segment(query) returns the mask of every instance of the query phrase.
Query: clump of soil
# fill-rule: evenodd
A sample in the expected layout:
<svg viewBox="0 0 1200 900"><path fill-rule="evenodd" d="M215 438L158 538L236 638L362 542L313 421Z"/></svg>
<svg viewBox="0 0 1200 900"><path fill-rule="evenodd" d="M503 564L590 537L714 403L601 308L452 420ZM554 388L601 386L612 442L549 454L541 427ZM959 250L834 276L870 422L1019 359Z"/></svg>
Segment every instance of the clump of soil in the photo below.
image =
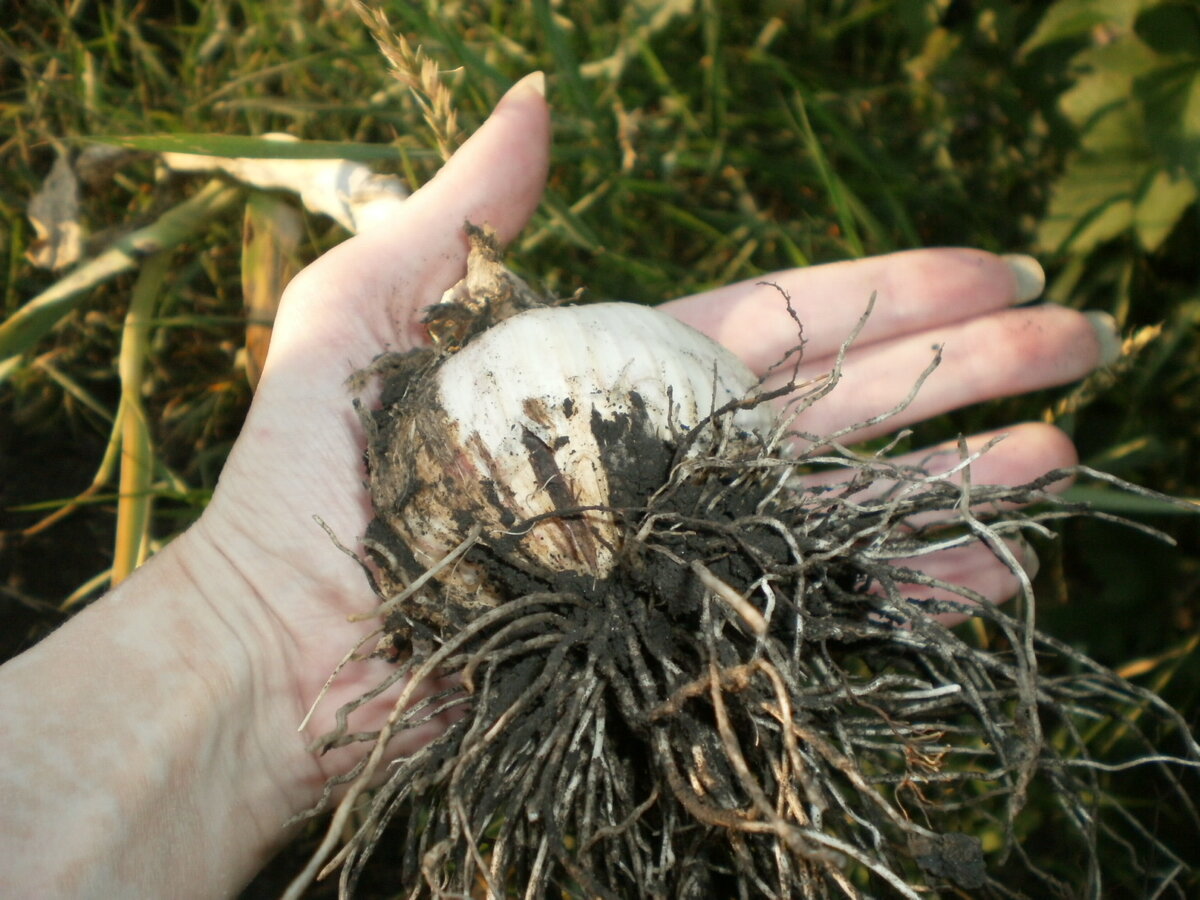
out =
<svg viewBox="0 0 1200 900"><path fill-rule="evenodd" d="M359 815L355 835L334 859L348 895L372 853L386 853L400 873L397 894L416 897L737 897L1100 896L1109 854L1122 855L1121 872L1140 872L1142 891L1181 891L1186 864L1168 838L1153 833L1122 805L1113 783L1115 769L1138 765L1153 772L1164 798L1200 829L1180 773L1200 763L1200 751L1182 719L1155 697L1035 629L1029 582L1009 613L963 587L938 582L896 561L980 541L1024 578L1005 541L1082 511L1049 493L1062 471L1018 487L978 486L846 448L827 436L805 435L801 452L732 427L733 403L672 440L636 443L641 429L597 422L609 469L626 472L625 489L608 510L622 526L618 566L603 580L530 570L504 541L472 536L455 552L486 579L500 603L459 603L435 573L426 580L382 509L368 536L368 568L380 595L385 627L376 652L397 661L393 682L456 676L462 688L412 705L408 689L380 734L325 736L322 749L354 739L381 743L453 706L469 710L426 748L393 764ZM490 238L474 230L473 272L452 301L429 314L440 346L382 363L383 405L365 415L375 460L389 451L388 411L422 396L421 384L443 353L454 352L493 320L529 303L529 290L502 267ZM302 884L320 869L375 770L370 761L339 780L354 785ZM837 385L837 369L823 385L787 387L793 417ZM845 477L822 488L804 488L796 476L834 468ZM954 599L934 602L912 598L912 585L936 585ZM1047 866L1030 841L1053 841L1061 867ZM1097 731L1125 754L1096 760ZM372 490L398 503L413 486L387 484ZM974 618L976 630L946 626L952 612ZM579 518L588 510L566 508L554 515Z"/></svg>

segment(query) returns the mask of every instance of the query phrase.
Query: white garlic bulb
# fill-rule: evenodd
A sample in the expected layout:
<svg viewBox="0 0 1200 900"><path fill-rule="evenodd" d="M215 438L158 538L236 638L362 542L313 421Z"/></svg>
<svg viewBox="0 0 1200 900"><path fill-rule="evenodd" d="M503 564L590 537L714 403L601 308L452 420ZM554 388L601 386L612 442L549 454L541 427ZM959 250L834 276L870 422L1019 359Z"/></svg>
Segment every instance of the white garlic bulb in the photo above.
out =
<svg viewBox="0 0 1200 900"><path fill-rule="evenodd" d="M461 350L429 364L409 380L397 400L375 415L369 460L373 500L379 516L410 553L418 571L434 566L472 534L509 564L536 577L572 574L598 580L609 574L619 549L619 529L610 508L641 506L666 479L679 438L715 409L753 394L760 382L740 360L701 333L656 310L624 302L583 306L534 308L512 315L470 340ZM499 601L478 565L462 560L442 579L460 604L490 606ZM734 414L733 425L739 430L764 432L772 423L765 406L753 405ZM690 452L704 449L700 440Z"/></svg>

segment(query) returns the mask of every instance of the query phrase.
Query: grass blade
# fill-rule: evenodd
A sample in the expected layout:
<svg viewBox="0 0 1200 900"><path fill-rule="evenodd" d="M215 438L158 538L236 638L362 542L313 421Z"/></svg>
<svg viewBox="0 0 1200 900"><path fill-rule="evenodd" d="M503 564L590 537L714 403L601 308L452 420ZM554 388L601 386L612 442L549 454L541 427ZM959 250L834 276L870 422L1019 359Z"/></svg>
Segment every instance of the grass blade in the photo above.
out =
<svg viewBox="0 0 1200 900"><path fill-rule="evenodd" d="M154 452L146 413L142 400L142 387L153 313L168 271L171 255L169 251L161 251L149 257L143 265L133 289L130 305L125 319L118 367L122 392L119 414L119 426L121 430L121 453L115 548L110 580L114 586L126 578L145 558L151 500L150 489L154 464Z"/></svg>
<svg viewBox="0 0 1200 900"><path fill-rule="evenodd" d="M185 153L227 158L278 159L343 159L361 162L384 160L399 160L403 157L400 148L390 144L316 140L280 140L264 137L182 133L161 133L142 135L94 135L78 139L88 143L101 144L154 153ZM432 151L409 148L406 152L411 155L434 155Z"/></svg>
<svg viewBox="0 0 1200 900"><path fill-rule="evenodd" d="M866 256L852 209L852 201L843 182L833 170L809 119L806 102L802 94L798 91L793 94L792 109L804 139L805 146L833 207L849 250L854 257Z"/></svg>
<svg viewBox="0 0 1200 900"><path fill-rule="evenodd" d="M210 221L230 209L241 194L241 189L213 179L192 197L170 210L150 225L127 234L98 256L74 269L71 273L25 305L0 325L0 373L6 374L11 370L6 361L28 349L76 306L86 292L135 267L146 254L169 249L191 237Z"/></svg>

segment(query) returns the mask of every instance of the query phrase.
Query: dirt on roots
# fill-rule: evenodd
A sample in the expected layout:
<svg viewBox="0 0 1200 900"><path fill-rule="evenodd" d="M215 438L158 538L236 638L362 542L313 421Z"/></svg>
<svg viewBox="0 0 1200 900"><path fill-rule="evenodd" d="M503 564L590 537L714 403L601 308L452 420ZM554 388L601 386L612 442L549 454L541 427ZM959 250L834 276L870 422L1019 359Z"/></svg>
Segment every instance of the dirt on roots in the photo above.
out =
<svg viewBox="0 0 1200 900"><path fill-rule="evenodd" d="M341 864L342 891L349 895L372 853L388 854L398 897L643 897L1098 896L1125 873L1138 873L1140 893L1183 896L1189 871L1183 842L1150 830L1123 799L1120 772L1130 768L1149 778L1194 836L1200 824L1192 799L1200 751L1185 722L1159 699L1035 628L1033 591L1010 546L1024 534L1044 534L1051 519L1087 513L1048 490L1069 473L1057 471L1015 488L972 485L967 450L950 470L898 465L883 451L864 455L840 444L838 436L797 433L794 417L837 385L841 363L823 382L784 387L789 413L773 436L746 435L732 426L735 403L668 441L647 438L634 413L624 421L593 420L609 469L623 471L626 491L604 510L622 526L617 566L604 580L530 570L504 541L469 532L455 554L487 575L504 602L483 608L455 604L434 576L420 584L414 557L380 515L367 537L367 566L386 613L378 652L397 660L394 673L371 697L397 683L455 676L462 686L412 705L408 689L379 733L349 734L345 717L370 697L348 705L318 751L356 740L378 745L454 707L469 710L426 748L392 763L379 786L379 752L336 781L351 784L322 850L296 885ZM900 561L974 543L988 546L1023 582L1022 594L1004 610L964 587L941 583ZM389 373L383 410L414 395L402 380L426 377L432 358L424 351ZM843 477L805 488L801 475L832 470ZM352 838L332 855L353 806L358 823ZM939 587L940 601L916 599L913 586ZM596 509L560 508L553 516L579 519ZM946 618L966 615L977 625L952 627Z"/></svg>

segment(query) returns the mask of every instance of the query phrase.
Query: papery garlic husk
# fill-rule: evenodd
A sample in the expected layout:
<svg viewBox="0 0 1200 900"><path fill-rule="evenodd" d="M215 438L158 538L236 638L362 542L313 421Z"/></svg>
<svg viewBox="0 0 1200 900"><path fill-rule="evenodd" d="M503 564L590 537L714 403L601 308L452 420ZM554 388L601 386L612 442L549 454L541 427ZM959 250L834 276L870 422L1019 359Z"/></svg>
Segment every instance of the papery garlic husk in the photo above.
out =
<svg viewBox="0 0 1200 900"><path fill-rule="evenodd" d="M738 358L696 330L659 311L629 303L602 303L582 306L540 307L519 312L488 328L455 352L410 364L385 391L385 407L373 416L369 456L372 496L377 513L410 555L415 574L435 566L471 536L516 569L553 584L575 577L597 581L608 576L620 551L620 531L613 508L639 508L667 479L682 439L698 424L729 403L751 399L760 381ZM457 561L439 579L451 602L468 607L491 607L505 598L476 563ZM691 437L685 455L703 453L728 427L744 434L769 429L772 420L765 405L751 402Z"/></svg>

